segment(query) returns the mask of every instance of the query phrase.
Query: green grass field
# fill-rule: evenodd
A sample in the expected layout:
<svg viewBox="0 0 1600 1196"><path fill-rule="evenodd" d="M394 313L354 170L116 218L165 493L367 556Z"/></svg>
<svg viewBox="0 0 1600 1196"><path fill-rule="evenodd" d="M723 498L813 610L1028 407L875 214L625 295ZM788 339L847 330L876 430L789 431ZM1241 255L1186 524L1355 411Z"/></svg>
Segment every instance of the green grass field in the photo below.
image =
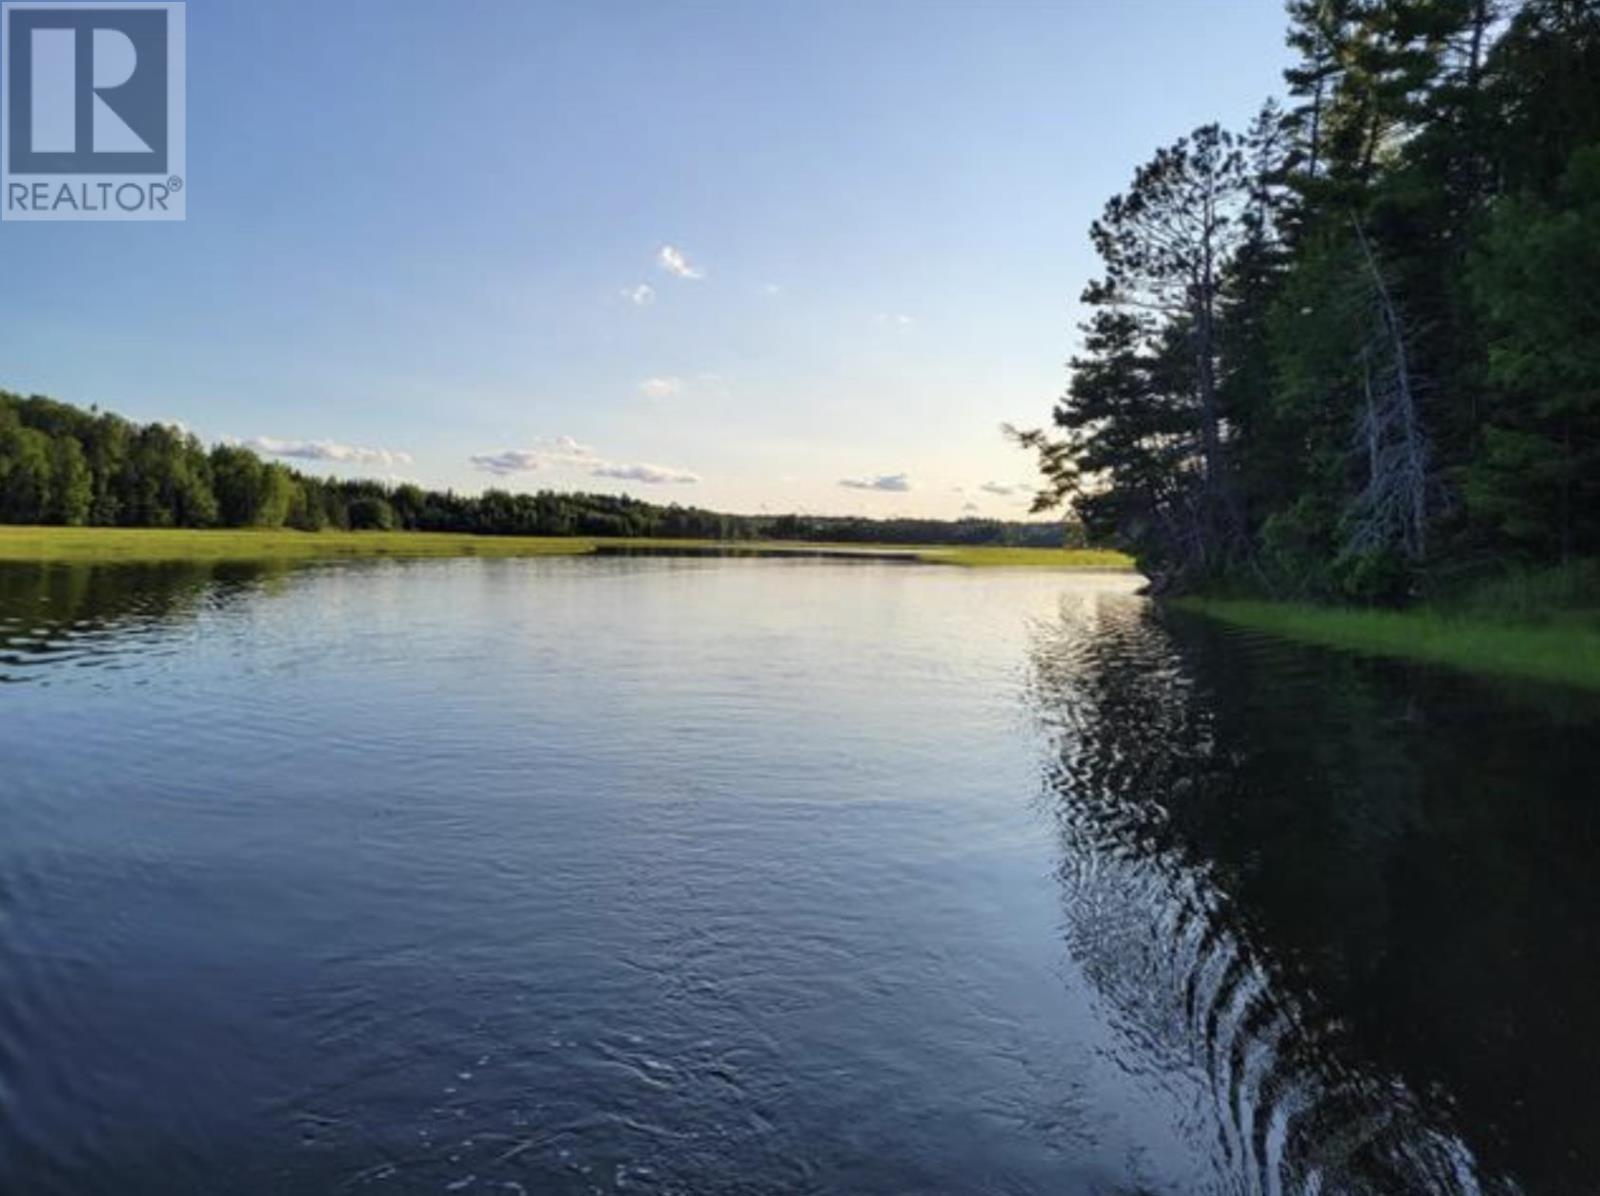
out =
<svg viewBox="0 0 1600 1196"><path fill-rule="evenodd" d="M907 556L930 563L977 567L1045 567L1075 569L1128 570L1132 561L1118 553L1091 550L988 548L922 546L813 544L782 542L724 542L691 540L473 536L461 534L401 532L301 532L277 530L166 530L0 526L0 561L108 563L201 560L310 560L352 557L428 558L433 557L515 557L592 554L607 548L670 551L738 550L767 553L827 553L840 555Z"/></svg>
<svg viewBox="0 0 1600 1196"><path fill-rule="evenodd" d="M1296 640L1378 656L1415 659L1475 671L1600 689L1600 632L1592 623L1560 619L1538 622L1510 621L1466 613L1442 613L1436 610L1380 611L1246 600L1180 599L1174 605L1231 623Z"/></svg>

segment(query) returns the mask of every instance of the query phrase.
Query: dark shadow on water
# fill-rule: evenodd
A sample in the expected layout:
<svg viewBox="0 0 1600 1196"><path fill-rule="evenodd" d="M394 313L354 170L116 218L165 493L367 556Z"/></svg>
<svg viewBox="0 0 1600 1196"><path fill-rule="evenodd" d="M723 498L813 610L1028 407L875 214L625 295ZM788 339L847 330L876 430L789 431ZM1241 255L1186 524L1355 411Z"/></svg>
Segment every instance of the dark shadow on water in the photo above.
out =
<svg viewBox="0 0 1600 1196"><path fill-rule="evenodd" d="M1127 1066L1195 1076L1197 1135L1216 1134L1229 1187L1244 1191L1427 1193L1600 1191L1600 868L1600 823L1594 779L1600 768L1600 702L1566 690L1501 686L1444 672L1301 648L1115 598L1096 607L1090 636L1080 609L1035 633L1033 703L1054 740L1044 796L1059 828L1069 951L1097 990L1117 1011Z"/></svg>
<svg viewBox="0 0 1600 1196"><path fill-rule="evenodd" d="M295 565L281 562L190 562L93 564L67 563L0 563L0 685L39 681L61 666L114 667L121 657L151 654L183 627L208 612L221 610L283 583Z"/></svg>

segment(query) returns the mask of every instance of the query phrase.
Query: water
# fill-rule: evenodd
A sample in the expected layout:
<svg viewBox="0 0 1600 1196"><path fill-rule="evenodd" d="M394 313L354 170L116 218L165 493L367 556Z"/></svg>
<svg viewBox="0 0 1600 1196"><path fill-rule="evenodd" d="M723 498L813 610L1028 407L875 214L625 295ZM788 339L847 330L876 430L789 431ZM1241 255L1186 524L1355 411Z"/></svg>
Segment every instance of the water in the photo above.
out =
<svg viewBox="0 0 1600 1196"><path fill-rule="evenodd" d="M0 1192L98 1194L371 1192L1581 1193L1600 1191L1600 821L1594 811L1600 716L1590 699L1291 647L1157 611L1123 578L849 562L646 558L94 569L0 565Z"/></svg>

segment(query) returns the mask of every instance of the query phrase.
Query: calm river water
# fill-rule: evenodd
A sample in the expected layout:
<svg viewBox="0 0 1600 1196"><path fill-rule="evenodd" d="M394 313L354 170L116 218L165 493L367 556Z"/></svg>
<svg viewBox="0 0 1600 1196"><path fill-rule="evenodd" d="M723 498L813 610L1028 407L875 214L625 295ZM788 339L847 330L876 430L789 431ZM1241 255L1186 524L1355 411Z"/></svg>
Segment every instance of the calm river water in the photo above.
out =
<svg viewBox="0 0 1600 1196"><path fill-rule="evenodd" d="M10 1196L435 1192L490 1193L1592 1193L1600 1190L1600 713L1590 698L1296 648L1159 611L1125 577L953 569L875 562L619 558L258 567L0 567L0 1191Z"/></svg>

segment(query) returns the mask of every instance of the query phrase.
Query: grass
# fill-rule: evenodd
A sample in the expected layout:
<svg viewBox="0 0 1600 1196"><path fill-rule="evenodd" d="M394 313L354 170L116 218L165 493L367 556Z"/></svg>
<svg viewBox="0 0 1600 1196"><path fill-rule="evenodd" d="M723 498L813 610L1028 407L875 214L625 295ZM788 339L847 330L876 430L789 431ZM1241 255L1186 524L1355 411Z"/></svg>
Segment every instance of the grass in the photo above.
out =
<svg viewBox="0 0 1600 1196"><path fill-rule="evenodd" d="M1507 618L1498 608L1469 602L1443 609L1424 608L1404 611L1382 611L1262 601L1186 598L1174 604L1234 624L1305 642L1377 656L1420 660L1473 671L1600 689L1600 627L1567 611L1536 621Z"/></svg>
<svg viewBox="0 0 1600 1196"><path fill-rule="evenodd" d="M335 532L309 533L281 530L222 530L31 527L0 526L0 560L98 563L212 560L326 559L357 556L380 557L523 556L594 552L593 541L560 539L379 532Z"/></svg>
<svg viewBox="0 0 1600 1196"><path fill-rule="evenodd" d="M728 549L767 553L827 553L839 555L905 556L931 563L976 567L1030 566L1081 569L1130 569L1133 563L1121 554L1090 550L940 547L855 544L850 545L785 542L724 542L700 540L485 536L447 533L250 530L128 529L0 526L0 561L108 563L207 560L312 560L354 557L427 558L450 557L512 557L589 555L607 549L706 551Z"/></svg>
<svg viewBox="0 0 1600 1196"><path fill-rule="evenodd" d="M1053 567L1083 570L1130 571L1134 568L1132 559L1116 551L1089 549L1055 549L988 547L953 547L949 548L919 548L914 551L920 559L933 563L944 563L969 567Z"/></svg>

